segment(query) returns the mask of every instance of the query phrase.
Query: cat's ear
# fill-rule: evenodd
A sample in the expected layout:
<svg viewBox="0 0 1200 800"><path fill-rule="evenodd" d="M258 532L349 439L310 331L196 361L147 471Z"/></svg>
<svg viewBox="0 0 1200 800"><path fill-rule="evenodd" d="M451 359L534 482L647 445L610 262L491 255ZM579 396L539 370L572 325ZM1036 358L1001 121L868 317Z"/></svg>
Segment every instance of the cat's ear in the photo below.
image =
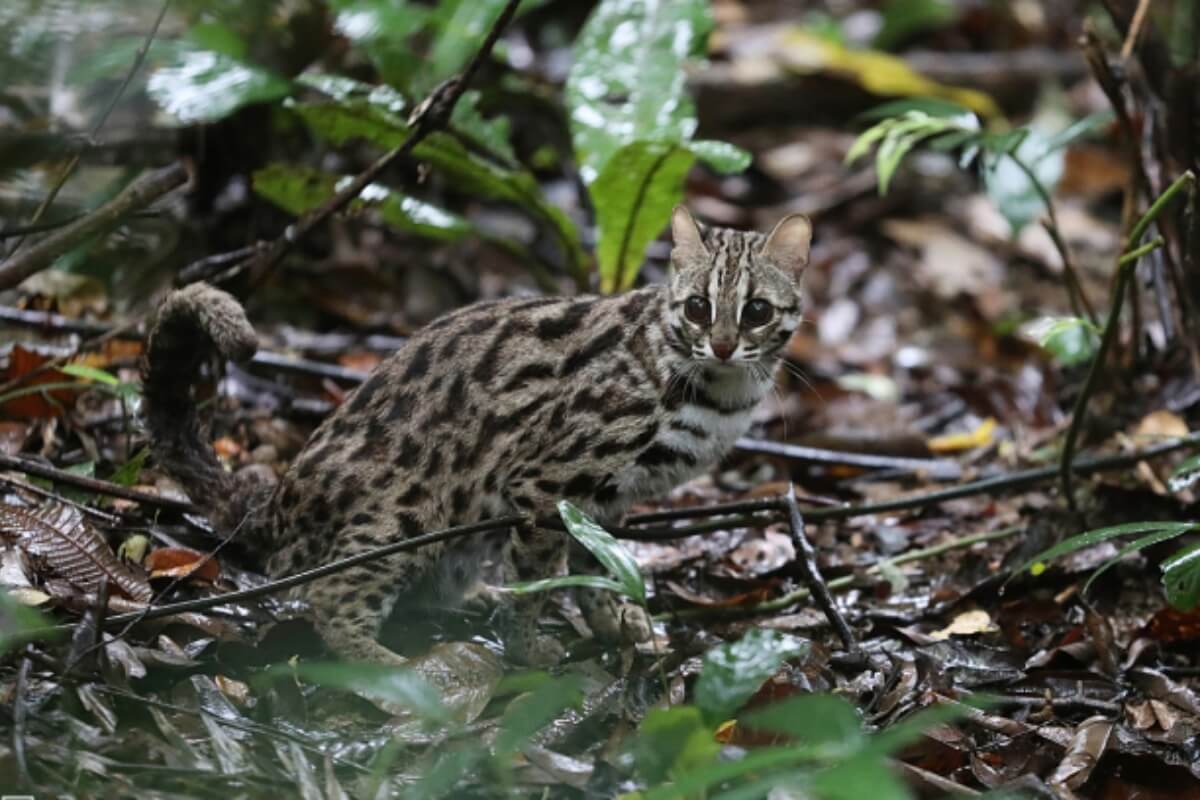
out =
<svg viewBox="0 0 1200 800"><path fill-rule="evenodd" d="M797 279L802 274L809 261L812 228L810 220L802 214L792 214L779 221L769 235L763 247L763 252L773 264L792 273Z"/></svg>
<svg viewBox="0 0 1200 800"><path fill-rule="evenodd" d="M671 228L674 248L682 254L705 257L709 254L703 242L700 229L688 210L683 205L678 205L673 210L671 218Z"/></svg>

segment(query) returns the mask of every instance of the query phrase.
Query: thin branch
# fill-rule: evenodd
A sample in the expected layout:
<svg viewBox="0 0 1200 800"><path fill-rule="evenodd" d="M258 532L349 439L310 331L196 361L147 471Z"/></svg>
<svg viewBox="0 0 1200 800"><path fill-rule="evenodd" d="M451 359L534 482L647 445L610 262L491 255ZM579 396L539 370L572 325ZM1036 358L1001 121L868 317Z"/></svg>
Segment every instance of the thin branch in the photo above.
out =
<svg viewBox="0 0 1200 800"><path fill-rule="evenodd" d="M174 164L143 174L126 186L121 192L80 220L43 239L24 252L10 257L0 267L0 291L14 287L30 276L49 266L59 257L90 238L105 233L118 225L129 213L142 208L186 182L189 174L181 163Z"/></svg>
<svg viewBox="0 0 1200 800"><path fill-rule="evenodd" d="M507 0L480 47L460 74L440 84L415 110L409 120L410 132L404 142L383 155L320 206L304 214L252 260L249 266L251 272L265 272L275 265L303 238L331 215L347 206L384 171L394 163L410 156L417 145L431 134L446 126L457 103L494 47L501 34L515 15L520 0Z"/></svg>
<svg viewBox="0 0 1200 800"><path fill-rule="evenodd" d="M1064 440L1059 470L1063 492L1069 508L1075 511L1076 505L1073 493L1072 476L1076 443L1086 415L1087 405L1104 364L1108 352L1115 340L1126 292L1136 268L1137 259L1132 256L1141 249L1140 240L1153 222L1179 193L1184 190L1192 191L1195 183L1195 174L1188 170L1178 177L1154 202L1134 226L1126 242L1127 252L1118 260L1117 277L1110 309L1102 334L1099 347L1091 362L1086 378L1074 405L1071 422Z"/></svg>
<svg viewBox="0 0 1200 800"><path fill-rule="evenodd" d="M841 576L827 581L825 585L830 590L841 590L849 588L860 582L863 578L881 574L881 563L889 563L895 567L935 557L954 550L963 549L982 543L1008 538L1024 530L1021 526L1012 526L1000 530L966 536L883 560L870 566L861 573ZM702 607L677 610L655 617L665 619L685 619L717 617L746 617L778 612L800 603L807 602L812 595L807 586L769 601L747 606Z"/></svg>
<svg viewBox="0 0 1200 800"><path fill-rule="evenodd" d="M33 787L26 756L25 733L28 707L27 700L29 674L31 670L31 660L28 654L33 648L27 647L18 669L14 690L13 723L13 753L17 769L18 785L22 788Z"/></svg>
<svg viewBox="0 0 1200 800"><path fill-rule="evenodd" d="M900 470L913 473L922 473L934 480L953 481L961 478L962 470L958 462L948 459L925 459L840 451L743 437L736 442L736 447L741 451L775 455L802 462L848 466L872 469Z"/></svg>
<svg viewBox="0 0 1200 800"><path fill-rule="evenodd" d="M60 483L77 487L89 491L184 513L194 513L199 510L191 503L134 489L110 482L84 476L43 464L34 460L0 453L0 469L14 470Z"/></svg>
<svg viewBox="0 0 1200 800"><path fill-rule="evenodd" d="M1140 0L1132 19L1128 31L1119 54L1123 60L1128 60L1132 54L1144 24L1150 4L1150 0Z"/></svg>
<svg viewBox="0 0 1200 800"><path fill-rule="evenodd" d="M805 523L796 500L794 485L789 483L789 490L782 499L782 504L787 511L791 538L795 554L795 562L798 566L802 578L841 640L845 649L852 652L858 648L854 635L834 601L818 567L815 550L805 534Z"/></svg>
<svg viewBox="0 0 1200 800"><path fill-rule="evenodd" d="M96 139L142 64L168 10L171 0L165 0L150 30L135 55L134 60L108 105L97 121L87 139L64 167L56 182L36 210L30 221L31 226L37 223L53 202L77 166L85 151L96 144ZM22 239L15 244L10 257L19 250L24 240Z"/></svg>

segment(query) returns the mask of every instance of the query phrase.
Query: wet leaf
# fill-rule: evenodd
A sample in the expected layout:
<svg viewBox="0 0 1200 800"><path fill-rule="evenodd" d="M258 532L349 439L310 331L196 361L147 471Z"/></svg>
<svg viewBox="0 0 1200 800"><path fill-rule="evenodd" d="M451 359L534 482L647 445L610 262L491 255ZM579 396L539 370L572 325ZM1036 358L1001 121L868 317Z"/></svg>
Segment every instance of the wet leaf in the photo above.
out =
<svg viewBox="0 0 1200 800"><path fill-rule="evenodd" d="M132 599L148 603L153 594L145 577L118 559L105 540L88 524L79 510L64 503L51 503L32 511L0 504L0 535L14 543L32 556L44 562L54 573L86 592L98 591L101 581L106 579L112 588Z"/></svg>
<svg viewBox="0 0 1200 800"><path fill-rule="evenodd" d="M378 210L385 221L398 229L435 239L453 241L461 238L469 232L470 226L462 217L393 190L381 184L374 183L367 186L349 208L358 211L370 207ZM338 176L300 165L275 163L254 172L253 183L255 191L282 208L298 216L324 203L355 176Z"/></svg>
<svg viewBox="0 0 1200 800"><path fill-rule="evenodd" d="M386 82L401 87L407 87L421 65L420 53L410 44L409 37L423 29L429 20L430 10L420 4L394 0L332 0L330 6L337 13L333 21L335 30L348 39L373 62Z"/></svg>
<svg viewBox="0 0 1200 800"><path fill-rule="evenodd" d="M1022 327L1024 331L1030 336L1057 361L1066 366L1075 366L1090 361L1098 349L1100 340L1100 331L1090 321L1075 317L1042 317Z"/></svg>
<svg viewBox="0 0 1200 800"><path fill-rule="evenodd" d="M570 534L593 554L617 580L623 593L642 605L646 604L646 593L644 581L636 562L627 549L581 510L566 500L558 502L558 510Z"/></svg>
<svg viewBox="0 0 1200 800"><path fill-rule="evenodd" d="M38 611L14 600L7 589L0 589L0 654L4 654L15 648L19 647L29 641L33 632L46 628L50 625L46 618Z"/></svg>
<svg viewBox="0 0 1200 800"><path fill-rule="evenodd" d="M526 594L544 591L581 587L624 593L624 586L616 581L602 576L582 574L578 575L568 575L532 581L513 583L505 586L505 591L515 594Z"/></svg>
<svg viewBox="0 0 1200 800"><path fill-rule="evenodd" d="M1179 610L1188 611L1200 604L1200 542L1184 549L1165 560L1161 565L1163 585L1166 589L1168 602Z"/></svg>
<svg viewBox="0 0 1200 800"><path fill-rule="evenodd" d="M1039 553L1014 570L1014 576L1028 570L1036 577L1044 572L1048 563L1059 557L1110 539L1128 535L1172 532L1175 537L1199 528L1200 524L1189 522L1136 522L1093 530L1072 537Z"/></svg>
<svg viewBox="0 0 1200 800"><path fill-rule="evenodd" d="M707 720L715 723L729 717L746 703L766 680L776 673L787 660L807 654L810 646L807 641L769 629L753 629L739 641L720 645L706 653L701 673L695 687L695 701Z"/></svg>
<svg viewBox="0 0 1200 800"><path fill-rule="evenodd" d="M312 662L292 665L278 665L269 669L263 674L265 679L277 678L290 679L294 677L313 684L355 693L374 701L379 701L414 712L425 720L444 721L449 718L436 688L414 670L407 667L361 662Z"/></svg>
<svg viewBox="0 0 1200 800"><path fill-rule="evenodd" d="M73 404L75 396L74 385L69 382L69 376L59 370L48 370L24 381L22 385L0 396L0 414L16 418L36 418L57 417ZM51 358L15 344L9 354L8 366L0 375L0 384L25 376L52 359Z"/></svg>
<svg viewBox="0 0 1200 800"><path fill-rule="evenodd" d="M1163 531L1156 531L1146 536L1138 538L1118 551L1115 555L1093 571L1082 588L1081 594L1086 596L1092 585L1101 575L1131 554L1164 541L1177 537L1182 534L1175 530L1171 529Z"/></svg>
<svg viewBox="0 0 1200 800"><path fill-rule="evenodd" d="M814 796L827 800L858 800L868 797L872 800L911 800L913 795L885 761L875 754L866 753L839 763L812 776L811 785Z"/></svg>
<svg viewBox="0 0 1200 800"><path fill-rule="evenodd" d="M290 82L268 70L243 60L246 47L231 30L218 31L214 25L199 28L199 40L193 38L176 43L170 65L161 67L150 74L146 87L147 94L167 113L184 125L219 120L248 104L280 99L292 91Z"/></svg>
<svg viewBox="0 0 1200 800"><path fill-rule="evenodd" d="M109 477L110 481L122 486L130 487L136 484L150 452L149 447L144 447Z"/></svg>
<svg viewBox="0 0 1200 800"><path fill-rule="evenodd" d="M153 550L146 557L143 565L151 578L168 577L178 578L191 577L210 583L219 578L220 568L218 562L208 554L181 547L165 547Z"/></svg>
<svg viewBox="0 0 1200 800"><path fill-rule="evenodd" d="M500 720L500 730L496 738L496 748L499 753L513 752L526 742L568 707L578 707L583 698L582 687L583 682L581 675L569 673L561 677L550 678L541 682L529 692L513 699Z"/></svg>
<svg viewBox="0 0 1200 800"><path fill-rule="evenodd" d="M1200 453L1185 460L1173 471L1169 479L1169 486L1172 491L1179 492L1190 487L1200 480Z"/></svg>

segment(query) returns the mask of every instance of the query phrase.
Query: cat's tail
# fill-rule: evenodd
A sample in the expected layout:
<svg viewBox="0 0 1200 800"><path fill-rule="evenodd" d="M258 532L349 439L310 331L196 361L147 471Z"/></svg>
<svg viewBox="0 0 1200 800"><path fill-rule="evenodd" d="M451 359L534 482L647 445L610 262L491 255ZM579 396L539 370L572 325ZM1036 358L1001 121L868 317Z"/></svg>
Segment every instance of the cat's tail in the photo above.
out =
<svg viewBox="0 0 1200 800"><path fill-rule="evenodd" d="M149 333L143 369L143 414L158 465L181 485L222 536L236 535L237 539L258 546L269 530L266 508L271 488L262 483L243 480L224 470L216 458L200 420L190 391L203 362L215 354L238 363L250 359L257 350L256 335L240 304L227 293L201 282L171 293L162 304Z"/></svg>

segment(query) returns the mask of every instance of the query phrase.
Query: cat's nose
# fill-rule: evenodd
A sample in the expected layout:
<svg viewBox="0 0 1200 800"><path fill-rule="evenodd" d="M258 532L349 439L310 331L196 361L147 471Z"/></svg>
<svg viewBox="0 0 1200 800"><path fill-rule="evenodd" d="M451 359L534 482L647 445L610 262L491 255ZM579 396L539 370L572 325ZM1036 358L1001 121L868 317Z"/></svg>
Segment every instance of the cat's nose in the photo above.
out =
<svg viewBox="0 0 1200 800"><path fill-rule="evenodd" d="M736 343L731 342L717 341L715 340L710 342L711 349L716 357L724 361L729 359L736 348Z"/></svg>

